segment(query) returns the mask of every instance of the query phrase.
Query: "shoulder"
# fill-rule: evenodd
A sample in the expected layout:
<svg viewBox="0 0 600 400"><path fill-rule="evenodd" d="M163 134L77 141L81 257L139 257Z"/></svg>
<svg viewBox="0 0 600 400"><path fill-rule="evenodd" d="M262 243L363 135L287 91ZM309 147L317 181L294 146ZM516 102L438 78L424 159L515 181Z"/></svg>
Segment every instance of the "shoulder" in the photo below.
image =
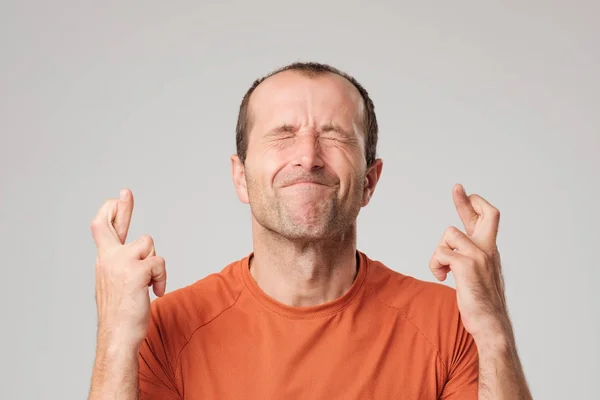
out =
<svg viewBox="0 0 600 400"><path fill-rule="evenodd" d="M178 341L186 341L193 333L197 329L209 323L235 304L243 290L244 286L240 274L243 259L232 262L225 267L219 272L213 273L189 285L167 293L151 302L151 320L156 327L167 336Z"/></svg>
<svg viewBox="0 0 600 400"><path fill-rule="evenodd" d="M436 349L443 368L441 383L446 385L446 391L451 392L464 385L464 388L476 388L478 372L478 351L472 336L465 330L458 307L457 290L443 283L421 280L395 271L378 261L369 260L368 285L376 298L387 306L394 309L414 326L429 343ZM454 376L451 384L444 383L450 376Z"/></svg>
<svg viewBox="0 0 600 400"><path fill-rule="evenodd" d="M446 284L430 281L421 280L398 272L378 261L370 260L367 282L369 288L377 299L388 307L393 308L411 323L443 355L447 355L455 345L455 343L464 332L458 308L456 290Z"/></svg>
<svg viewBox="0 0 600 400"><path fill-rule="evenodd" d="M396 271L379 261L369 259L369 275L367 278L367 282L370 288L380 300L389 306L400 309L405 313L409 315L414 315L426 311L429 316L433 313L451 309L456 306L456 290L446 284L418 279L414 277Z"/></svg>

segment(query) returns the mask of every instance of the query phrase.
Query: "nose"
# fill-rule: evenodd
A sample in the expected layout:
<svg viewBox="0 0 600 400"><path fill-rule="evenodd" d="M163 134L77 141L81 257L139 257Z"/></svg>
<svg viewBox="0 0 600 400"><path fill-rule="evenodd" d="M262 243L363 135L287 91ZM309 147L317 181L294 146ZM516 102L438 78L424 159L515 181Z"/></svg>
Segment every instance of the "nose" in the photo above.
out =
<svg viewBox="0 0 600 400"><path fill-rule="evenodd" d="M319 143L319 139L317 133L307 133L303 134L299 134L296 138L295 149L293 161L293 166L300 166L309 172L317 170L323 167L324 163L322 155L322 150Z"/></svg>

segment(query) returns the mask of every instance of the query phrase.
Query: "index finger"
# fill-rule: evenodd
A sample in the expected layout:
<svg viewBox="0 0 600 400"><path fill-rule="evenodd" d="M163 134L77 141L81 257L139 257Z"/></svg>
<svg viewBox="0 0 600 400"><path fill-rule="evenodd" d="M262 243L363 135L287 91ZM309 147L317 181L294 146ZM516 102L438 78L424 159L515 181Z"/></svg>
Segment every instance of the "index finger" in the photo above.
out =
<svg viewBox="0 0 600 400"><path fill-rule="evenodd" d="M121 244L118 236L114 228L113 224L117 211L117 202L114 198L106 201L96 214L91 224L91 231L97 247L99 251L102 251Z"/></svg>

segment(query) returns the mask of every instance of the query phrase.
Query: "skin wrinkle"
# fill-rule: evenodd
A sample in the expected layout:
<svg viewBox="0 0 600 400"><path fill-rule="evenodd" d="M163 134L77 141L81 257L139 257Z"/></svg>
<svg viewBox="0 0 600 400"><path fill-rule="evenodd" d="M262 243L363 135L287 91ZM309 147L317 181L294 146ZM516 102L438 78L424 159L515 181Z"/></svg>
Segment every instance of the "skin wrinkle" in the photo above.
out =
<svg viewBox="0 0 600 400"><path fill-rule="evenodd" d="M531 398L518 356L506 303L496 243L499 212L478 195L468 196L460 184L453 187L453 199L467 234L454 227L447 229L429 265L440 281L451 272L456 280L456 293L438 286L401 279L385 266L356 251L356 221L361 208L368 205L381 174L382 161L375 158L378 130L372 102L364 89L351 78L330 73L310 75L288 71L256 81L243 100L236 130L237 153L231 157L232 176L240 201L251 205L253 253L217 274L218 283L198 282L198 290L186 289L151 306L146 286L152 286L157 297L165 294L165 260L155 253L153 239L145 234L132 245L125 245L134 200L129 190L121 191L119 199L111 199L100 210L91 227L99 251L96 268L96 297L98 309L98 343L90 398L132 396L139 382L145 397L176 397L184 382L199 392L224 391L220 397L238 397L252 385L262 396L288 384L290 375L297 380L298 393L312 390L316 397L344 392L348 398L371 385L395 395L414 389L422 393L411 397L473 398L477 377L481 387L479 398ZM360 299L354 309L319 326L288 324L267 312L255 312L261 304L245 302L230 320L211 326L211 335L198 335L193 343L190 335L233 306L227 293L237 292L236 302L246 292L281 316L307 318L343 310L355 296ZM372 299L361 288L366 284L380 301L395 305L437 351L435 366L431 350L414 332L398 336L397 331L410 327ZM197 308L199 293L211 304L207 313L189 314L189 308ZM244 129L246 110L254 103L252 135ZM230 327L235 320L252 335L241 335ZM371 332L380 333L375 342L360 346ZM193 357L179 358L186 345ZM350 355L359 343L359 357L343 358ZM223 393L237 383L236 395ZM397 370L411 372L398 381ZM372 380L353 380L357 372ZM350 333L341 348L339 338ZM400 357L385 357L393 349ZM291 357L280 351L292 348ZM358 128L362 115L364 131ZM272 375L263 374L270 367ZM434 378L441 383L434 388Z"/></svg>
<svg viewBox="0 0 600 400"><path fill-rule="evenodd" d="M316 116L312 114L308 110L317 109L323 109L327 110L332 108L326 108L322 101L315 101L313 96L299 96L292 96L292 103L294 106L298 102L303 103L296 107L298 117L286 122L282 125L271 130L271 131L288 133L292 129L296 131L293 146L301 152L302 146L297 144L304 144L305 141L313 140L311 136L316 136L318 133L315 128L317 125ZM338 219L340 204L339 199L332 199L329 205L329 215L323 217L322 224L328 225L330 229L323 227L322 230L337 229L352 220L352 216L343 216ZM285 202L280 193L275 195L275 205L274 209L277 210L277 219L286 224L287 232L294 230L284 212ZM314 180L318 181L331 180L327 165L323 165L322 172L316 173ZM248 186L249 195L256 199L258 196L252 194L252 190L257 184L256 180L252 174L247 172L246 176L250 184ZM272 223L273 217L263 209L257 211L257 218L262 217L259 213L263 212L264 224L268 224ZM285 95L287 91L283 91L280 95L273 96L275 100L273 104L277 105L286 102ZM276 138L273 145L279 150L284 150L287 146L279 136L279 142ZM321 157L319 150L323 148L317 140L314 140L315 153L315 157ZM254 129L250 132L249 155L251 155L252 143L253 135L258 135L257 129ZM275 187L278 180L287 178L279 178L281 174L286 173L283 170L274 175L274 179ZM265 148L263 153L266 157L268 152L274 148L270 146ZM334 118L330 116L325 120L330 124L335 123ZM260 94L261 89L267 90L260 86L255 92L255 96ZM260 118L256 118L255 124L259 124L262 122ZM255 109L255 102L251 102L251 106ZM292 177L287 179L294 181L297 177ZM355 187L362 191L362 187L358 185ZM254 208L257 208L256 201L253 201ZM344 113L344 117L348 117L348 113ZM362 177L357 178L362 182ZM267 200L262 197L263 202ZM330 110L329 114L334 113ZM353 118L350 118L354 124ZM308 99L303 102L304 98Z"/></svg>
<svg viewBox="0 0 600 400"><path fill-rule="evenodd" d="M252 94L248 107L251 118L245 163L233 156L234 179L241 200L250 204L253 224L253 238L256 244L254 255L250 262L250 270L260 287L269 295L288 305L301 305L321 304L340 296L350 287L356 274L356 220L361 208L368 204L381 170L380 159L367 168L365 153L366 136L359 121L364 120L363 98L355 87L343 77L329 73L311 77L292 71L285 71L263 81ZM299 182L308 182L312 184L295 184Z"/></svg>

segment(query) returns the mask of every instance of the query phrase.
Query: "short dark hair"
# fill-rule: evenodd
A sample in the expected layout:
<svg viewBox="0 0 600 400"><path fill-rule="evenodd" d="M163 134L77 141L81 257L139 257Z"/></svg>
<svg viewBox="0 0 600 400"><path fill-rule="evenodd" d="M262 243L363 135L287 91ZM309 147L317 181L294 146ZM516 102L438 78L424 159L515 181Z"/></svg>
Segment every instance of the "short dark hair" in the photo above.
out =
<svg viewBox="0 0 600 400"><path fill-rule="evenodd" d="M248 145L248 138L250 122L249 119L249 102L252 94L259 84L268 78L278 73L290 70L297 71L311 78L330 73L338 75L348 80L359 92L364 102L364 119L363 124L366 137L366 153L365 155L367 166L371 166L374 162L376 158L376 150L378 138L378 126L373 102L364 87L351 76L329 65L315 62L296 62L287 65L276 70L261 78L255 80L244 96L240 106L239 111L236 129L236 146L237 154L242 162L245 163Z"/></svg>

